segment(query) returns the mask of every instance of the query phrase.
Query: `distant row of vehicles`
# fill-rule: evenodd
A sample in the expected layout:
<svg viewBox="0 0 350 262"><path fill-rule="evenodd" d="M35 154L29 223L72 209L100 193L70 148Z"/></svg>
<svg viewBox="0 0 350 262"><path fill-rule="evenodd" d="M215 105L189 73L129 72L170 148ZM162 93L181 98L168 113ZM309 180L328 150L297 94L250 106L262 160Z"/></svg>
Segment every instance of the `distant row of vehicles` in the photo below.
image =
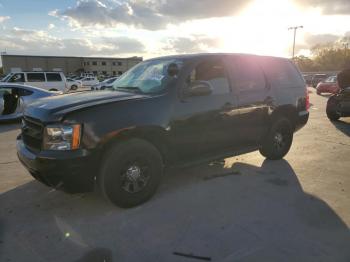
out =
<svg viewBox="0 0 350 262"><path fill-rule="evenodd" d="M56 91L67 92L71 90L77 90L80 88L91 88L91 90L98 90L107 88L119 77L114 77L103 80L105 81L100 82L96 76L90 75L86 75L70 77L66 77L62 72L17 72L15 73L11 73L4 77L1 81L1 83L9 83L27 85L32 86L50 91Z"/></svg>
<svg viewBox="0 0 350 262"><path fill-rule="evenodd" d="M350 117L350 86L346 85L341 88L338 82L338 78L335 74L330 76L326 74L316 74L314 75L303 75L306 83L310 86L315 87L317 95L321 95L324 93L329 93L333 95L329 97L327 103L326 112L327 116L331 121L335 121L342 117Z"/></svg>
<svg viewBox="0 0 350 262"><path fill-rule="evenodd" d="M316 88L316 91L319 96L323 93L330 93L335 94L339 92L339 87L337 83L337 77L336 75L332 75L330 76L326 74L317 74L313 75L303 75L304 78L307 85Z"/></svg>
<svg viewBox="0 0 350 262"><path fill-rule="evenodd" d="M109 78L101 82L99 82L95 76L85 75L66 78L62 72L18 72L14 73L11 73L4 77L0 82L0 121L5 121L17 119L22 116L25 106L37 100L37 99L57 95L81 88L88 88L88 90L103 90L112 88L114 82L118 77Z"/></svg>

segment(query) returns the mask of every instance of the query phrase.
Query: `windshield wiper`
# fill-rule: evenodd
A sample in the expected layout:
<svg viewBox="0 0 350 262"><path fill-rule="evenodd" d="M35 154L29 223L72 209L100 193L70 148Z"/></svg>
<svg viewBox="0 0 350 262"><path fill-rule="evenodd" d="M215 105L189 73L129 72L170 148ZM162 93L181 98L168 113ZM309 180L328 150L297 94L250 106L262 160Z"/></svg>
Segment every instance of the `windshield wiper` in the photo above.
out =
<svg viewBox="0 0 350 262"><path fill-rule="evenodd" d="M116 87L115 90L119 90L128 92L129 90L129 92L138 93L144 93L139 87L129 86L124 86L122 87Z"/></svg>

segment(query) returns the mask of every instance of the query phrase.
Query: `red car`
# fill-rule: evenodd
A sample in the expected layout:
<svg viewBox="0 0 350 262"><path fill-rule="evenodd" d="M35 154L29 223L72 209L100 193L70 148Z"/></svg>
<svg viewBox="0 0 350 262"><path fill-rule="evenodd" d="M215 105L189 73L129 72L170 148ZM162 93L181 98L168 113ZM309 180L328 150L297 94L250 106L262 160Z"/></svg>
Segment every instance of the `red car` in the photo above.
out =
<svg viewBox="0 0 350 262"><path fill-rule="evenodd" d="M337 77L335 76L330 76L325 80L319 83L316 88L317 94L319 95L323 93L330 93L334 94L338 92L339 90L339 88L337 82Z"/></svg>
<svg viewBox="0 0 350 262"><path fill-rule="evenodd" d="M338 92L339 91L339 87L337 83L337 77L335 76L330 76L325 80L317 84L316 91L318 95L322 94L323 93L330 93L334 94Z"/></svg>

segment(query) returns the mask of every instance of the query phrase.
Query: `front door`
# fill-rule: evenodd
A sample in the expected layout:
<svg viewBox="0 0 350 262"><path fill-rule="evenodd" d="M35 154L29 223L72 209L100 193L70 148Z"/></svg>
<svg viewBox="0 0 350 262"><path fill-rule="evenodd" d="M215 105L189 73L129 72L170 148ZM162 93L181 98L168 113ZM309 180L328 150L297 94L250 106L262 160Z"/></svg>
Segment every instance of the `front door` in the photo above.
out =
<svg viewBox="0 0 350 262"><path fill-rule="evenodd" d="M181 86L181 95L176 105L171 125L172 129L172 133L179 156L183 158L196 158L218 154L235 146L237 141L237 129L239 114L237 108L237 102L232 92L231 83L226 66L221 58L210 58L202 58L195 62L188 69ZM207 86L211 89L209 93L195 93L190 89L195 87L199 83Z"/></svg>

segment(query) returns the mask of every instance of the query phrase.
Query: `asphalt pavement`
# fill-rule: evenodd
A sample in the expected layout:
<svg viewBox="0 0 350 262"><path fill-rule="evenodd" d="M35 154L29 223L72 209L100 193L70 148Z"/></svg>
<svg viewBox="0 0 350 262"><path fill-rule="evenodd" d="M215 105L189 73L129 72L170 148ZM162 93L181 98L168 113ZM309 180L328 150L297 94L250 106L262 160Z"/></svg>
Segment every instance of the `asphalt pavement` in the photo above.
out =
<svg viewBox="0 0 350 262"><path fill-rule="evenodd" d="M350 117L331 123L325 115L326 96L317 96L311 88L311 107L308 125L295 134L292 149L283 161L267 161L257 152L236 156L225 160L199 166L168 171L158 192L149 202L133 209L120 209L107 202L96 193L69 195L49 188L33 180L17 160L14 140L19 133L19 124L0 125L0 261L48 261L52 262L61 261L106 261L226 261L350 261Z"/></svg>

